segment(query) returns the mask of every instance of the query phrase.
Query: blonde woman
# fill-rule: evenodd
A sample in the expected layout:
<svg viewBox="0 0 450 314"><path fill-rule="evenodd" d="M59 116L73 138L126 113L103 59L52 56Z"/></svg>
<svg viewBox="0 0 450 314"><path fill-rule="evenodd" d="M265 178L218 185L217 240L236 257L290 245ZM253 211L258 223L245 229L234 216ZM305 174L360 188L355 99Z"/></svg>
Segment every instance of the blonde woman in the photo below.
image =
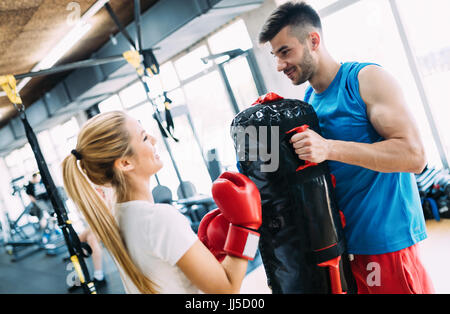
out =
<svg viewBox="0 0 450 314"><path fill-rule="evenodd" d="M66 192L82 212L91 229L111 254L118 267L126 293L133 293L238 293L245 274L248 260L254 257L258 236L255 230L261 225L261 212L259 194L252 182L241 174L227 173L213 185L213 194L219 209L209 213L199 227L199 239L192 230L187 219L172 206L167 204L154 204L149 185L151 176L162 168L163 164L155 149L156 140L143 129L139 122L120 110L97 115L86 122L79 133L76 148L63 160L63 175ZM117 201L112 211L92 185L107 186L113 189Z"/></svg>

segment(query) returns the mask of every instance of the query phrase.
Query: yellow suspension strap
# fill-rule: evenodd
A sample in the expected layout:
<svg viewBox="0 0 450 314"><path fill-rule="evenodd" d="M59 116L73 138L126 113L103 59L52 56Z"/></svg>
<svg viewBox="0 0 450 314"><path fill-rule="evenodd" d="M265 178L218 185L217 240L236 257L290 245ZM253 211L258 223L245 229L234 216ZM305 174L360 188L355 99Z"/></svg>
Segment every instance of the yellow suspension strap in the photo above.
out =
<svg viewBox="0 0 450 314"><path fill-rule="evenodd" d="M134 50L130 50L123 53L123 56L128 63L134 67L139 75L140 76L144 75L144 72L145 70L141 63L141 56L138 51Z"/></svg>
<svg viewBox="0 0 450 314"><path fill-rule="evenodd" d="M17 91L16 80L14 76L12 75L3 75L5 76L0 76L0 85L5 92L10 101L17 107L17 105L22 105L22 100Z"/></svg>
<svg viewBox="0 0 450 314"><path fill-rule="evenodd" d="M72 263L80 281L81 285L85 287L86 292L90 294L97 294L95 286L93 281L87 281L84 275L84 273L77 253L73 252L70 257L70 259ZM81 243L78 237L73 228L72 226L71 228L72 223L68 218L65 222L66 226L70 226L70 228L66 228L70 231L68 233L72 238L72 240L78 241L77 245L80 249L81 247L79 254L83 254L83 257L87 257L90 255L84 255L84 254ZM90 247L87 248L90 250ZM92 252L91 250L90 253Z"/></svg>
<svg viewBox="0 0 450 314"><path fill-rule="evenodd" d="M142 65L141 56L138 51L134 50L130 50L123 53L125 60L136 69L139 79L143 83L147 99L154 107L155 113L153 116L157 122L159 128L161 132L164 137L168 137L170 135L174 141L178 142L179 140L172 135L171 127L173 130L173 120L171 116L168 108L169 104L165 102L165 107L167 127L164 127L161 121L161 115L156 105L152 101L149 96L150 91L147 83L144 79L144 74L151 76L155 73L159 73L159 67L157 67L156 63L151 63L153 64L152 68L146 68Z"/></svg>
<svg viewBox="0 0 450 314"><path fill-rule="evenodd" d="M142 59L141 61L141 55L138 51L134 50L130 50L123 53L123 56L128 63L134 67L139 75L142 76L145 74L150 77L154 75L159 74L159 69L158 65L154 62L152 62L146 67L142 65L142 61L143 61L144 61L144 65L146 65L149 59L148 54L148 52L143 52L146 54L142 55ZM152 59L150 58L150 60L154 60Z"/></svg>

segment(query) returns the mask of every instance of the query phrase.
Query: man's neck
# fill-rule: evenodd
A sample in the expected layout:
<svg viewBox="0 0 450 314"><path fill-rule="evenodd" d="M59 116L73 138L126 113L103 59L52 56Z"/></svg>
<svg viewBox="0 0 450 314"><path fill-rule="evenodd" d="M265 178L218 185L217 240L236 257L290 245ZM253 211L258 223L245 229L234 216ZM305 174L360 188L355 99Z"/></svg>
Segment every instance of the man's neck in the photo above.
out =
<svg viewBox="0 0 450 314"><path fill-rule="evenodd" d="M309 82L313 88L316 93L321 93L325 91L329 86L335 77L338 72L340 67L340 63L339 63L330 57L325 57L320 63L319 61L318 69L314 76L309 80Z"/></svg>

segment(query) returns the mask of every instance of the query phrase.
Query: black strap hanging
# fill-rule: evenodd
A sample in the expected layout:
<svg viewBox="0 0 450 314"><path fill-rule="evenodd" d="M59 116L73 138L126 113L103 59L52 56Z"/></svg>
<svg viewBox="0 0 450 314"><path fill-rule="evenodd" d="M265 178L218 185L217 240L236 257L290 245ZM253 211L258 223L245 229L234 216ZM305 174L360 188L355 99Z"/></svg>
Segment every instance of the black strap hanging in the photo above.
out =
<svg viewBox="0 0 450 314"><path fill-rule="evenodd" d="M42 180L48 194L57 218L58 224L62 231L70 255L70 259L72 262L80 280L81 285L86 293L95 294L96 292L95 286L93 282L90 278L88 269L84 260L84 258L89 256L83 250L86 244L82 245L77 234L74 229L71 222L68 217L66 207L60 196L52 178L40 148L37 138L26 117L25 112L21 112L20 117L25 129L25 132L31 148L35 156Z"/></svg>
<svg viewBox="0 0 450 314"><path fill-rule="evenodd" d="M153 53L153 50L151 49L147 49L149 50L142 51L143 58L143 62L146 69L150 69L151 73L154 75L158 75L160 72L159 63L158 63L156 58Z"/></svg>
<svg viewBox="0 0 450 314"><path fill-rule="evenodd" d="M142 49L142 47L137 47L136 45L141 42L139 34L135 44L126 30L121 24L117 16L114 12L110 5L106 2L105 7L108 13L116 25L127 40L134 51L128 51L123 54L128 63L130 63L136 70L139 78L145 89L147 99L153 107L154 111L153 117L156 121L163 137L168 138L169 136L176 142L180 141L172 134L171 127L173 131L173 120L169 112L166 116L169 120L165 119L169 124L165 127L162 122L161 113L149 96L149 88L147 82L143 79L144 75L151 77L152 75L156 75L160 73L160 68L152 49ZM135 18L138 18L139 12L135 12ZM140 53L143 57L142 66L140 58ZM135 1L135 5L139 4Z"/></svg>
<svg viewBox="0 0 450 314"><path fill-rule="evenodd" d="M19 113L19 116L24 126L26 136L34 154L41 177L57 218L58 224L62 231L70 256L72 262L80 280L81 285L86 293L96 294L96 289L94 284L90 278L88 269L84 260L87 255L82 249L82 245L77 234L73 228L72 224L68 217L66 207L56 187L52 178L46 162L40 148L39 143L35 134L26 117L25 110L22 100L16 88L16 78L11 74L6 76L0 76L0 86L6 93L9 99Z"/></svg>
<svg viewBox="0 0 450 314"><path fill-rule="evenodd" d="M165 115L167 128L168 130L173 132L174 128L174 123L170 110L170 104L172 103L171 99L168 98L167 93L165 90L163 93L165 109Z"/></svg>

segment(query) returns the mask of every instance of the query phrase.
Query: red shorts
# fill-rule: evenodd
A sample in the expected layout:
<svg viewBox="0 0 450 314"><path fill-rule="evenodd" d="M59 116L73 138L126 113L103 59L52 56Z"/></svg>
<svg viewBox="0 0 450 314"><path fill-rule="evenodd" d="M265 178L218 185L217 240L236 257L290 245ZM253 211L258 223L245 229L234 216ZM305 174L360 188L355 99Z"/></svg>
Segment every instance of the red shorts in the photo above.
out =
<svg viewBox="0 0 450 314"><path fill-rule="evenodd" d="M356 281L359 294L431 294L435 292L431 281L419 258L418 248L417 244L410 247L394 252L377 255L354 255L354 259L351 263L351 268Z"/></svg>

